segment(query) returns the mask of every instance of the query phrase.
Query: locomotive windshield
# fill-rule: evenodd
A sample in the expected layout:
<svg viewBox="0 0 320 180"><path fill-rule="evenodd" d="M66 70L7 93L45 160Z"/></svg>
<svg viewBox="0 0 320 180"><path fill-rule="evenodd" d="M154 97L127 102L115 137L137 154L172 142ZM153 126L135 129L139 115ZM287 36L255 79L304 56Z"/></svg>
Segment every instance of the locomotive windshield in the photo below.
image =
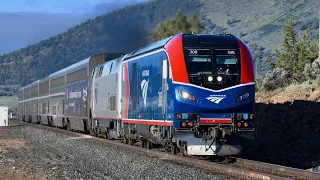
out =
<svg viewBox="0 0 320 180"><path fill-rule="evenodd" d="M216 90L225 88L236 85L240 83L240 67L239 58L237 54L236 50L227 50L221 49L223 50L213 49L185 49L185 53L188 75L189 73L189 78L191 83L212 89Z"/></svg>
<svg viewBox="0 0 320 180"><path fill-rule="evenodd" d="M233 56L227 55L216 55L216 66L217 74L230 74L237 75L239 74L238 67L238 61L237 56L231 55Z"/></svg>
<svg viewBox="0 0 320 180"><path fill-rule="evenodd" d="M200 75L201 73L208 74L212 74L212 64L211 57L210 53L208 51L209 54L203 54L191 55L187 56L187 64L190 76L191 75ZM196 51L195 53L197 53Z"/></svg>

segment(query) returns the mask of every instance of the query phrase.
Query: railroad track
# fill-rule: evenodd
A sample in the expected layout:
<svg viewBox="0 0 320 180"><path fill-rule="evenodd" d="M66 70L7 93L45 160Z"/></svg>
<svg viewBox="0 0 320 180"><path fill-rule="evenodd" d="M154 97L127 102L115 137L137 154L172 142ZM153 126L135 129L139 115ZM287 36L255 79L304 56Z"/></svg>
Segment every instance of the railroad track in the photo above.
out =
<svg viewBox="0 0 320 180"><path fill-rule="evenodd" d="M282 180L292 179L305 180L313 180L320 179L320 173L313 172L295 168L288 167L266 163L244 159L232 157L235 161L231 163L212 162L212 160L204 158L198 157L185 157L169 153L162 150L141 148L142 147L133 145L125 144L119 141L100 138L89 135L57 128L53 127L46 126L21 122L25 125L29 125L69 135L77 136L78 137L89 138L109 144L121 147L146 153L150 156L155 157L175 163L181 164L203 169L204 170L212 173L212 171L237 177L247 179L247 178L271 180L273 179Z"/></svg>

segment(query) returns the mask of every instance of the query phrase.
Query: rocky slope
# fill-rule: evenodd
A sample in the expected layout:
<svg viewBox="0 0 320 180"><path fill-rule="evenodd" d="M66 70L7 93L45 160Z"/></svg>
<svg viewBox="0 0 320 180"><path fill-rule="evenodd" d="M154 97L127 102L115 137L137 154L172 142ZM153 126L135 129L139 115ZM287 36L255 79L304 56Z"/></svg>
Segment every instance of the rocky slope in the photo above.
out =
<svg viewBox="0 0 320 180"><path fill-rule="evenodd" d="M320 153L319 155L320 140L319 136L320 132L320 87L313 87L311 88L306 88L287 90L278 90L271 92L258 92L256 95L256 118L258 122L258 126L256 139L248 144L247 145L243 155L244 157L261 161L305 169L320 167Z"/></svg>

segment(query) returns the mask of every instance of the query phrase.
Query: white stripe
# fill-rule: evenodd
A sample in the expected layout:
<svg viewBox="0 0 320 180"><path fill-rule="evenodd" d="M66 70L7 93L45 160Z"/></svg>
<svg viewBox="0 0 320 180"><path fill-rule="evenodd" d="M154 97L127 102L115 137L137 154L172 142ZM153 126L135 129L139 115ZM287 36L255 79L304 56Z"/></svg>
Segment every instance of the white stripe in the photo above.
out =
<svg viewBox="0 0 320 180"><path fill-rule="evenodd" d="M179 82L175 81L173 81L173 84L178 84L183 85L190 86L206 90L213 92L220 92L236 88L244 86L254 85L256 83L254 82L250 82L245 84L241 84L234 86L226 88L219 90L214 90L207 88L192 84Z"/></svg>
<svg viewBox="0 0 320 180"><path fill-rule="evenodd" d="M50 95L48 95L40 97L36 97L31 99L20 101L17 102L26 102L34 100L45 99L46 98L55 97L61 95L65 95L65 92L59 92L61 93L57 93Z"/></svg>

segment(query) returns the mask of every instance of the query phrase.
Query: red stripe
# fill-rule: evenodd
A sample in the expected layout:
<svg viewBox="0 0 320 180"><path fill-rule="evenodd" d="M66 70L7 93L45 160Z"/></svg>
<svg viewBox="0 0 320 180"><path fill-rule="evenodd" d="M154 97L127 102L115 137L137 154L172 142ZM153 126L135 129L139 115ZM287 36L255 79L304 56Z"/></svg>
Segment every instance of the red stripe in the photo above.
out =
<svg viewBox="0 0 320 180"><path fill-rule="evenodd" d="M214 118L201 118L200 121L200 123L232 123L232 119L217 118L213 119Z"/></svg>
<svg viewBox="0 0 320 180"><path fill-rule="evenodd" d="M250 51L248 48L241 40L237 39L240 47L241 65L241 83L243 84L251 82L255 82L254 77L254 72L252 56Z"/></svg>
<svg viewBox="0 0 320 180"><path fill-rule="evenodd" d="M145 120L129 119L122 119L122 122L125 123L139 124L154 125L158 125L163 126L165 124L167 126L172 126L173 124L173 122L171 121L166 121L165 123L163 122L152 120Z"/></svg>
<svg viewBox="0 0 320 180"><path fill-rule="evenodd" d="M189 83L188 75L184 56L182 40L182 36L180 35L175 37L166 44L168 45L165 45L165 49L167 50L169 58L172 73L172 77L173 81L181 82L185 83Z"/></svg>
<svg viewBox="0 0 320 180"><path fill-rule="evenodd" d="M129 102L130 90L129 77L128 62L124 64L125 70L125 75L126 91L125 108L124 117L127 118L128 118Z"/></svg>

